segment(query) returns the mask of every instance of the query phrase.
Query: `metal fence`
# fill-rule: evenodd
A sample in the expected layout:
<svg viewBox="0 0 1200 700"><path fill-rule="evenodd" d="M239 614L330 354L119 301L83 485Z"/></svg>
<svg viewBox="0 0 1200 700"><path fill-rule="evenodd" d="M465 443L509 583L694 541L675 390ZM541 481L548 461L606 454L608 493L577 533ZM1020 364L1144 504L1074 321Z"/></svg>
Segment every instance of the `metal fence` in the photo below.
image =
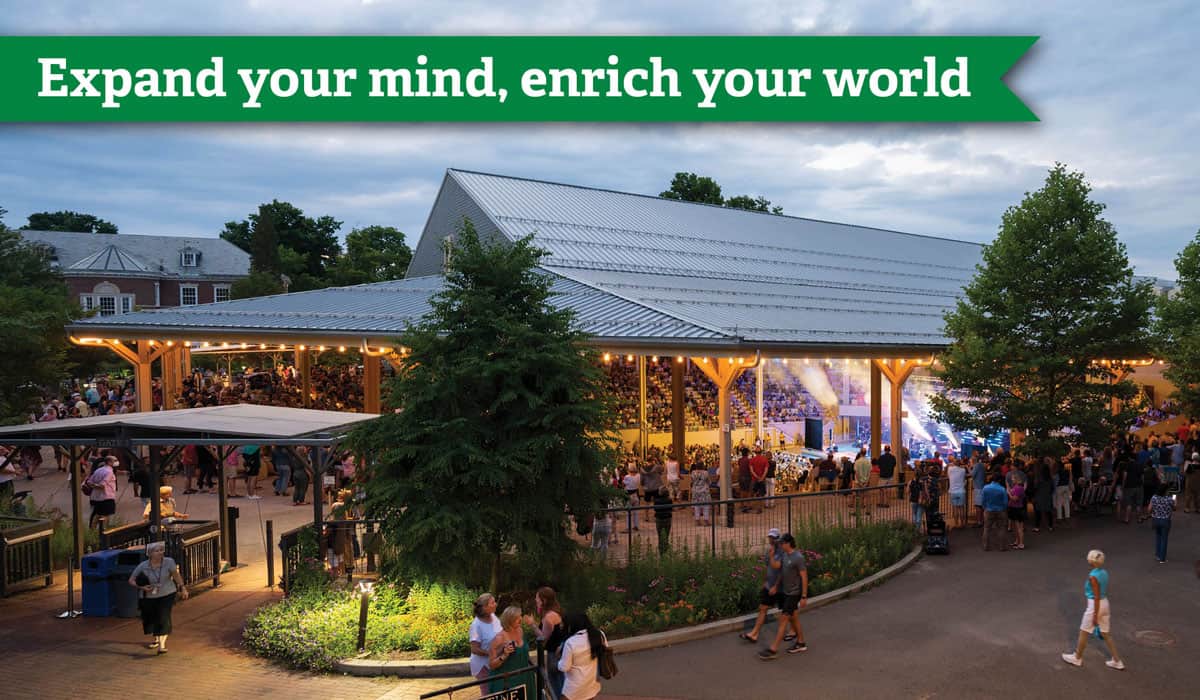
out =
<svg viewBox="0 0 1200 700"><path fill-rule="evenodd" d="M45 587L53 583L53 566L51 552L51 541L54 529L53 521L3 515L0 519L0 584L0 598L9 595L15 587L40 580Z"/></svg>
<svg viewBox="0 0 1200 700"><path fill-rule="evenodd" d="M218 586L221 567L220 536L220 526L218 521L193 521L180 521L163 526L163 539L166 549L166 555L174 559L187 586L211 579L214 587ZM125 549L144 546L154 540L149 523L141 522L106 530L101 528L99 540L100 549Z"/></svg>
<svg viewBox="0 0 1200 700"><path fill-rule="evenodd" d="M524 667L499 674L489 674L488 679L469 681L419 695L420 700L466 698L485 700L559 700L547 673L549 660L545 653L543 641L538 639L536 649L536 661ZM486 684L490 684L500 682L500 689L492 691L480 687ZM532 685L532 695L527 685Z"/></svg>
<svg viewBox="0 0 1200 700"><path fill-rule="evenodd" d="M580 542L602 551L607 561L618 564L628 562L631 553L684 548L692 552L717 552L749 553L757 550L771 527L786 532L810 526L855 527L884 522L914 522L907 483L854 489L791 493L767 497L742 498L704 502L676 501L670 511L669 525L663 527L659 509L652 505L627 506L607 509L608 520L598 517L593 523L592 533L578 538ZM946 479L941 479L937 511L950 518L950 502ZM970 513L971 495L968 489L966 506ZM609 522L607 536L602 533Z"/></svg>
<svg viewBox="0 0 1200 700"><path fill-rule="evenodd" d="M381 520L328 520L323 523L320 536L317 540L316 551L308 554L328 564L330 569L337 575L351 576L378 573L381 564L382 548ZM305 554L302 540L305 532L314 533L314 525L307 525L282 533L279 542L282 560L281 587L286 591Z"/></svg>

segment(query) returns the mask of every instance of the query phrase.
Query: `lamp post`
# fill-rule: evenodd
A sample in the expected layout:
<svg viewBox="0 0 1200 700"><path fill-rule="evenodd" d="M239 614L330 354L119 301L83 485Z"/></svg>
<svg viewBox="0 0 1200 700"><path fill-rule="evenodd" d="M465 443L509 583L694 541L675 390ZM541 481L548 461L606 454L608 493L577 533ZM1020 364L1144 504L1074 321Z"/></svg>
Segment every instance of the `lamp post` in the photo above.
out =
<svg viewBox="0 0 1200 700"><path fill-rule="evenodd" d="M358 631L357 648L359 652L365 651L366 641L369 600L372 593L374 584L371 582L364 581L359 584L358 591L360 599L360 610Z"/></svg>

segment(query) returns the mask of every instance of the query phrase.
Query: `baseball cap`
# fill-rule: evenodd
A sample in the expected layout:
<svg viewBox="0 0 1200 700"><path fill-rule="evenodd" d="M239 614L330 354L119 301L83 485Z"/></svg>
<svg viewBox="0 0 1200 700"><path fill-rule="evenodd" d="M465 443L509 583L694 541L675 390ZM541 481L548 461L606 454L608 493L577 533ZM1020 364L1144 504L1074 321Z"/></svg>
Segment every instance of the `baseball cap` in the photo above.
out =
<svg viewBox="0 0 1200 700"><path fill-rule="evenodd" d="M770 538L778 539L781 535L780 529L776 528L771 528L766 535Z"/></svg>

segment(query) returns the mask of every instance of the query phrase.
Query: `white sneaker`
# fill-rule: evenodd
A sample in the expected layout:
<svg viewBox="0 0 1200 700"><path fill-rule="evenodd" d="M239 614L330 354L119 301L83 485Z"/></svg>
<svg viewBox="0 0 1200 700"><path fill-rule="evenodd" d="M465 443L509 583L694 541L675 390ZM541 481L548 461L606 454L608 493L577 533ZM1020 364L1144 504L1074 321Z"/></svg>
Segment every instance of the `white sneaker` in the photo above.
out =
<svg viewBox="0 0 1200 700"><path fill-rule="evenodd" d="M1105 662L1107 667L1117 670L1125 670L1125 666L1123 661L1111 659Z"/></svg>
<svg viewBox="0 0 1200 700"><path fill-rule="evenodd" d="M1065 653L1061 655L1062 660L1069 664L1079 667L1082 666L1082 659L1078 657L1073 653Z"/></svg>

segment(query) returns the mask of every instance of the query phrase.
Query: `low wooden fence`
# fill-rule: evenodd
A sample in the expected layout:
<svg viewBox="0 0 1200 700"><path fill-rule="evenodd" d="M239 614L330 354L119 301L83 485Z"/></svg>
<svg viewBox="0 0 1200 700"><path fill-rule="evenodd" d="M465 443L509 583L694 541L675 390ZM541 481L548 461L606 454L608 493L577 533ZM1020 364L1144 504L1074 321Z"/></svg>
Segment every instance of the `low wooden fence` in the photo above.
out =
<svg viewBox="0 0 1200 700"><path fill-rule="evenodd" d="M40 582L44 587L53 584L53 567L51 551L51 541L54 529L53 521L3 515L0 519L0 591L0 597L8 596L17 588L33 582Z"/></svg>

